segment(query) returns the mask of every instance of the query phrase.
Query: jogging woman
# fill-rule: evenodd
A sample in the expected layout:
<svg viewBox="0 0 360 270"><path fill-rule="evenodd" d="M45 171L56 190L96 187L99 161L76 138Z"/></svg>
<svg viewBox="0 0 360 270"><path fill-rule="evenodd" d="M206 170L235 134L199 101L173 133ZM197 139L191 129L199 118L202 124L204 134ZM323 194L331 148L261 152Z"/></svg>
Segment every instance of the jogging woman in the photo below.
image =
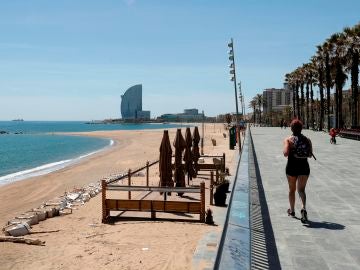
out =
<svg viewBox="0 0 360 270"><path fill-rule="evenodd" d="M310 139L301 134L303 124L300 120L296 119L290 123L291 130L293 134L284 140L284 148L283 152L284 156L288 158L288 161L286 167L286 173L288 181L289 189L289 201L290 207L288 210L288 215L294 217L295 215L295 191L297 190L302 202L301 216L301 220L303 223L307 222L306 200L306 196L305 189L310 173L310 169L307 158L312 157L312 145Z"/></svg>

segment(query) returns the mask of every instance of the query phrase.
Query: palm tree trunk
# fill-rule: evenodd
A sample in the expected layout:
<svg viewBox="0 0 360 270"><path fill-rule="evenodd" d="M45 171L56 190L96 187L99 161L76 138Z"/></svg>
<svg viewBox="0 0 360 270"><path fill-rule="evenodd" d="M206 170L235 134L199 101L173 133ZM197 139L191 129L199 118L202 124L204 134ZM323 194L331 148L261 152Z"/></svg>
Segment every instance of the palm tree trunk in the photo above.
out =
<svg viewBox="0 0 360 270"><path fill-rule="evenodd" d="M321 132L323 128L324 116L324 95L323 78L323 71L320 67L318 70L319 74L319 83L320 101L320 110L319 129Z"/></svg>
<svg viewBox="0 0 360 270"><path fill-rule="evenodd" d="M304 94L304 84L302 81L300 85L301 91L301 103L300 118L302 121L305 117L304 116L304 105L305 101Z"/></svg>
<svg viewBox="0 0 360 270"><path fill-rule="evenodd" d="M300 109L299 94L299 84L297 81L296 86L296 95L297 111L297 118L301 119L300 118Z"/></svg>
<svg viewBox="0 0 360 270"><path fill-rule="evenodd" d="M310 87L310 91L311 107L311 116L310 118L311 128L314 129L314 121L315 123L314 118L314 99L313 86L311 82ZM312 77L311 80L312 82Z"/></svg>
<svg viewBox="0 0 360 270"><path fill-rule="evenodd" d="M352 99L352 126L354 126L354 127L359 125L358 120L358 85L359 65L359 52L355 51L352 55L351 77L351 81Z"/></svg>
<svg viewBox="0 0 360 270"><path fill-rule="evenodd" d="M306 128L309 129L309 117L310 119L309 114L309 82L307 82L306 85Z"/></svg>
<svg viewBox="0 0 360 270"><path fill-rule="evenodd" d="M341 64L339 59L337 59L336 64L336 76L335 80L336 84L336 103L337 101L336 110L336 118L337 116L336 123L336 128L342 128L343 126L342 101L342 88L346 78L345 74L343 72Z"/></svg>
<svg viewBox="0 0 360 270"><path fill-rule="evenodd" d="M296 115L296 93L295 89L296 89L294 85L292 86L293 96L293 115L294 119Z"/></svg>
<svg viewBox="0 0 360 270"><path fill-rule="evenodd" d="M319 92L320 90L320 117L319 130L321 131L323 130L324 116L324 89L322 83L320 86Z"/></svg>
<svg viewBox="0 0 360 270"><path fill-rule="evenodd" d="M326 81L327 99L327 116L328 130L329 132L331 127L330 122L330 95L331 83L330 66L329 59L329 55L327 52L325 58L325 63Z"/></svg>

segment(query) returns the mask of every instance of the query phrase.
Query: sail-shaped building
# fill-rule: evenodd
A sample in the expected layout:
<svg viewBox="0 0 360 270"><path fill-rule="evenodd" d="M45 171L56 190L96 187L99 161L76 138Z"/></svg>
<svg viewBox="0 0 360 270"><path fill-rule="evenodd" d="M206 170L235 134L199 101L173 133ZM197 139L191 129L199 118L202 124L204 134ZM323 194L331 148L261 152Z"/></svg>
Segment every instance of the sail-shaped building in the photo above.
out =
<svg viewBox="0 0 360 270"><path fill-rule="evenodd" d="M133 86L126 90L126 91L121 97L121 111L122 119L127 120L149 120L150 118L150 111L143 111L142 108L142 86L143 85L139 84Z"/></svg>

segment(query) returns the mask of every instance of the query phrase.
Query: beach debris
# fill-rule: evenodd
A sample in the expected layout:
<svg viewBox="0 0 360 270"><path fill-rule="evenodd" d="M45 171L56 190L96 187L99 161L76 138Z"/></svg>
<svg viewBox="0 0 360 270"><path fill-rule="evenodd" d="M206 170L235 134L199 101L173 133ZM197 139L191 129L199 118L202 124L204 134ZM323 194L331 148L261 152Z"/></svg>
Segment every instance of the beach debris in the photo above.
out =
<svg viewBox="0 0 360 270"><path fill-rule="evenodd" d="M34 234L49 233L58 232L61 230L49 230L45 231L34 231L30 232L30 234Z"/></svg>
<svg viewBox="0 0 360 270"><path fill-rule="evenodd" d="M52 218L56 216L63 215L71 214L73 210L87 202L93 197L101 192L101 185L100 181L95 183L91 183L86 186L82 188L75 188L70 192L65 192L64 195L42 203L41 205L15 217L7 222L7 225L3 229L4 235L17 236L21 236L32 233L30 230L31 226L35 225L42 221L46 220L48 218Z"/></svg>
<svg viewBox="0 0 360 270"><path fill-rule="evenodd" d="M13 219L8 221L7 224L8 225L18 224L25 223L30 227L31 219L21 219L15 218Z"/></svg>
<svg viewBox="0 0 360 270"><path fill-rule="evenodd" d="M35 208L36 209L32 209L32 212L36 214L38 216L38 220L39 222L45 220L47 217L47 211L45 209Z"/></svg>
<svg viewBox="0 0 360 270"><path fill-rule="evenodd" d="M36 214L29 212L27 213L25 213L14 218L21 220L25 220L28 221L30 226L35 225L39 223L38 216Z"/></svg>
<svg viewBox="0 0 360 270"><path fill-rule="evenodd" d="M67 199L71 200L69 201L75 201L78 197L79 199L80 193L71 193L66 195Z"/></svg>
<svg viewBox="0 0 360 270"><path fill-rule="evenodd" d="M43 246L45 245L45 241L42 241L38 239L29 239L21 237L16 237L6 236L4 237L0 237L0 242L9 242L18 243L22 243L30 245L36 245Z"/></svg>
<svg viewBox="0 0 360 270"><path fill-rule="evenodd" d="M5 235L10 236L15 236L13 237L22 236L30 233L30 225L27 224L29 223L20 223L16 224L12 224L5 226L4 231Z"/></svg>

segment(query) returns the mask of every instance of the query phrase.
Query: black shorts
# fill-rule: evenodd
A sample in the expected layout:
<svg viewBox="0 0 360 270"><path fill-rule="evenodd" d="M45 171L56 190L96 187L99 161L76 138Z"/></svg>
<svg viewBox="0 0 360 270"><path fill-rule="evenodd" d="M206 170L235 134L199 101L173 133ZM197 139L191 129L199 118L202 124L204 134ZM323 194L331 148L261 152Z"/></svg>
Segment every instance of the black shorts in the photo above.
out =
<svg viewBox="0 0 360 270"><path fill-rule="evenodd" d="M286 166L286 174L290 176L309 175L310 173L310 168L306 157L305 159L291 158L289 156L288 162Z"/></svg>

